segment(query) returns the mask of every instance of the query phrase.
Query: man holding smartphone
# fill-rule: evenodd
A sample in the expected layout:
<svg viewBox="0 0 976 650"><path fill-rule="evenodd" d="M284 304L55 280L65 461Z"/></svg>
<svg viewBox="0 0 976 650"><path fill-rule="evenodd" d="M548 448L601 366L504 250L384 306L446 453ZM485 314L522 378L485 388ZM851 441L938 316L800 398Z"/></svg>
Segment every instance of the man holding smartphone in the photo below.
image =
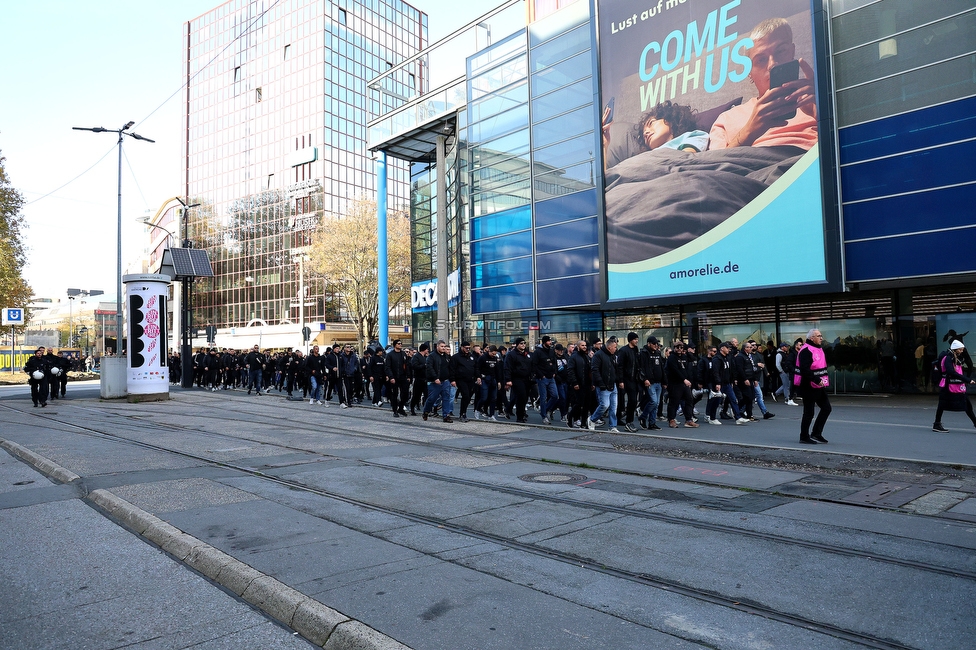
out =
<svg viewBox="0 0 976 650"><path fill-rule="evenodd" d="M745 146L792 146L808 151L817 141L817 121L815 100L814 73L810 64L802 59L795 59L796 50L790 25L784 18L770 18L759 23L750 34L753 44L748 52L752 65L749 76L757 90L759 96L721 113L711 128L709 150Z"/></svg>

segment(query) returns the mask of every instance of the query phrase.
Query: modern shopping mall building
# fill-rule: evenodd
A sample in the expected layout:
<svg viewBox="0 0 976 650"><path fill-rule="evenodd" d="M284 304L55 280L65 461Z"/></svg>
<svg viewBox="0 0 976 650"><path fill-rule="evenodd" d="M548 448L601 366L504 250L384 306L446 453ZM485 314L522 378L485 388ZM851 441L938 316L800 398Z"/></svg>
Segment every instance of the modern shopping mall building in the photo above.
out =
<svg viewBox="0 0 976 650"><path fill-rule="evenodd" d="M825 332L838 390L888 389L924 383L926 360L946 348L945 337L976 330L976 9L970 0L661 0L515 0L370 79L369 150L409 165L412 236L414 342L440 337L506 344L519 335L534 340L548 333L561 342L633 331L662 339L791 341L814 326ZM645 134L662 104L687 116L664 146Z"/></svg>

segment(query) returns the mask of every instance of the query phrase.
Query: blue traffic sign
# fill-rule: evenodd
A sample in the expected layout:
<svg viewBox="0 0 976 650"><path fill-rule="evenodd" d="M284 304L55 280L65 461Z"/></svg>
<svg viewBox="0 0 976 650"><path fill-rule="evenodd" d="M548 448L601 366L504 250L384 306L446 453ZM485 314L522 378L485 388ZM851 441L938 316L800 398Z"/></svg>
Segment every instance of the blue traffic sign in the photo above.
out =
<svg viewBox="0 0 976 650"><path fill-rule="evenodd" d="M3 308L2 317L2 325L24 325L24 310L21 308Z"/></svg>

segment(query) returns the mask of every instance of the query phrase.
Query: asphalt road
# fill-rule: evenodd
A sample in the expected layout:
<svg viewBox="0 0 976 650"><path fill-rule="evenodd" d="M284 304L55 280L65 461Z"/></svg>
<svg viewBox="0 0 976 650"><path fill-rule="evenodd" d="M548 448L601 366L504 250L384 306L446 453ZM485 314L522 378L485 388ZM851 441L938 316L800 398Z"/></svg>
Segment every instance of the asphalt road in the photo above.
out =
<svg viewBox="0 0 976 650"><path fill-rule="evenodd" d="M100 402L96 386L69 385L69 400L33 410L24 389L0 388L0 436L79 476L54 485L21 459L0 461L1 583L20 605L16 615L0 613L0 639L23 639L48 626L33 610L72 612L57 621L63 643L77 626L92 628L123 616L168 618L176 630L200 624L175 598L160 598L148 613L127 603L164 589L123 583L128 574L190 576L202 581L194 596L223 608L225 600L257 615L233 590L208 581L168 549L83 571L77 589L97 593L102 609L83 611L72 605L73 590L42 589L65 552L52 552L46 536L57 530L64 547L112 557L103 540L154 550L117 511L110 516L90 495L110 494L255 571L250 580L272 580L376 633L364 647L459 648L963 648L971 645L976 584L976 435L959 429L945 435L931 433L931 401L838 397L826 434L831 443L810 448L796 444L799 410L768 404L778 418L748 425L665 431L660 436L595 434L564 428L477 422L464 424L392 418L388 409L337 409L236 392L174 391L171 402L141 404ZM303 642L272 621L270 612L254 628L285 633L280 642ZM239 625L209 642L248 638ZM67 647L41 634L31 648ZM173 632L165 641L137 647L180 647ZM257 641L235 647L280 647ZM39 560L51 571L25 569Z"/></svg>

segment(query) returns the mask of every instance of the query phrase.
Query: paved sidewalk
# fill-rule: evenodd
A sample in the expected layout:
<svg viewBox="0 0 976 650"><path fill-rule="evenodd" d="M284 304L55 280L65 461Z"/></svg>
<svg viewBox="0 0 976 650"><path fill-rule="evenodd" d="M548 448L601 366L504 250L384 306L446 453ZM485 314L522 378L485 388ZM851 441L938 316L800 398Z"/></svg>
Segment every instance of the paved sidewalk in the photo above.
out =
<svg viewBox="0 0 976 650"><path fill-rule="evenodd" d="M26 464L0 449L0 593L4 594L0 615L0 647L11 650L70 649L106 650L115 648L216 650L220 649L295 650L312 647L308 642L102 515L84 501L75 485L56 485Z"/></svg>

